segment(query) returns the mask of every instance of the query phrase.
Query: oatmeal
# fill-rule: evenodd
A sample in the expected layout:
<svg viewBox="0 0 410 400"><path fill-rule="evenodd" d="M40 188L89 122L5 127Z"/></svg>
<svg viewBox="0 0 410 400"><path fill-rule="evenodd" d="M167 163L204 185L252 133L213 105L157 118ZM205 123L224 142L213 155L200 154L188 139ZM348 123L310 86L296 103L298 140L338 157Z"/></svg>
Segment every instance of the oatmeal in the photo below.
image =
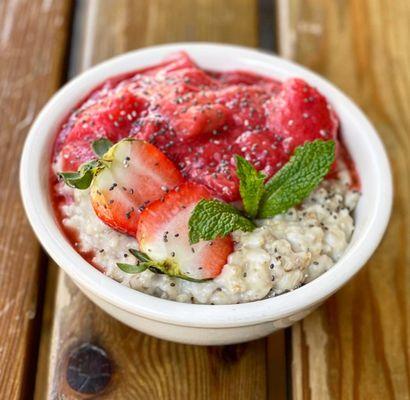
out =
<svg viewBox="0 0 410 400"><path fill-rule="evenodd" d="M63 206L63 211L66 216L63 222L66 227L79 230L80 250L84 252L95 252L92 262L103 267L108 276L134 289L163 298L186 302L224 304L252 301L280 294L294 289L314 279L332 267L340 258L349 243L354 227L352 213L359 198L358 191L350 190L344 183L333 180L325 182L304 201L300 207L291 209L286 213L273 218L258 221L258 227L252 232L234 231L235 250L229 257L219 276L210 282L196 283L153 273L149 271L134 275L126 274L116 266L116 262L129 262L132 257L127 250L135 247L135 239L119 233L108 227L97 218L91 206L87 192L76 191L74 204Z"/></svg>

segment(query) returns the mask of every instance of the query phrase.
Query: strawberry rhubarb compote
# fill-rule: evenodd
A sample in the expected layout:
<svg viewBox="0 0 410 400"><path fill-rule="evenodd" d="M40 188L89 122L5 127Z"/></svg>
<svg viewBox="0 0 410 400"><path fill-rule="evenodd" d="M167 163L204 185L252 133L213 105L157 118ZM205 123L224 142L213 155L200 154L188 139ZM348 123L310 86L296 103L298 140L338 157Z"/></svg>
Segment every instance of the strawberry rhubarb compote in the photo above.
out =
<svg viewBox="0 0 410 400"><path fill-rule="evenodd" d="M186 302L220 304L253 301L292 290L322 274L340 258L350 240L354 227L352 213L359 198L357 177L346 150L341 143L338 119L325 97L303 80L296 78L282 82L245 71L219 72L204 71L184 53L177 53L158 65L108 80L90 93L67 118L57 135L52 162L52 187L55 210L63 228L77 250L91 263L107 275L132 288L163 298Z"/></svg>

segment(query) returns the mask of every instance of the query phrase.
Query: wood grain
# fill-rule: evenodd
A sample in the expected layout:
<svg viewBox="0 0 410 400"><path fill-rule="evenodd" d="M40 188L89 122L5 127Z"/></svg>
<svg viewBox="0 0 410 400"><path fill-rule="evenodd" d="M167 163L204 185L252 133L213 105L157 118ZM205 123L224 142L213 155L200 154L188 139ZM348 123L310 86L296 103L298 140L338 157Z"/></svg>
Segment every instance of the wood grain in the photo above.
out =
<svg viewBox="0 0 410 400"><path fill-rule="evenodd" d="M395 180L395 195L393 212L389 228L380 247L365 268L354 279L317 311L293 328L293 399L410 399L410 332L409 328L410 304L410 202L410 164L408 155L410 151L410 2L403 0L393 2L386 0L352 0L341 2L322 0L282 0L279 5L279 22L280 49L282 54L308 66L327 77L353 98L359 104L374 123L388 150Z"/></svg>
<svg viewBox="0 0 410 400"><path fill-rule="evenodd" d="M183 345L158 340L135 331L114 320L87 300L61 271L58 278L57 293L49 354L49 379L46 397L52 399L56 398L75 399L83 397L70 388L65 378L68 354L82 343L93 343L106 351L113 364L113 375L108 387L98 395L98 399L132 399L136 398L179 399L265 399L267 391L266 362L266 340L261 340L242 345L209 348ZM79 70L113 55L135 48L162 42L189 40L212 40L240 43L252 46L257 44L256 1L192 1L184 0L179 2L157 1L136 2L124 1L105 1L103 7L101 2L90 1L84 13L83 29L78 32L77 42L82 44L76 51L80 54L75 57L74 70ZM45 342L43 349L48 348Z"/></svg>
<svg viewBox="0 0 410 400"><path fill-rule="evenodd" d="M67 399L83 398L68 386L65 377L67 354L83 343L93 343L107 352L114 367L114 372L110 383L104 392L98 394L98 399L132 399L137 398L170 399L210 399L229 399L231 395L239 399L265 399L265 377L264 340L237 346L207 348L196 346L185 346L155 339L137 332L114 320L91 303L82 295L65 274L60 273L58 285L58 300L56 304L51 357L48 399L63 397Z"/></svg>
<svg viewBox="0 0 410 400"><path fill-rule="evenodd" d="M166 0L141 1L119 0L105 0L103 7L98 1L92 0L88 3L87 14L87 27L82 50L83 57L79 61L79 68L83 69L108 57L141 47L164 43L188 41L210 41L223 42L253 46L258 45L257 12L258 0L227 0L223 1L211 0L180 0L173 2Z"/></svg>
<svg viewBox="0 0 410 400"><path fill-rule="evenodd" d="M33 0L9 1L0 1L0 144L0 158L2 167L0 173L0 358L0 399L19 399L31 392L33 386L37 339L36 327L39 319L41 298L41 281L44 275L41 263L43 256L25 217L20 200L18 184L18 175L19 157L26 133L37 112L60 84L64 67L67 38L67 28L70 17L70 1L57 2Z"/></svg>
<svg viewBox="0 0 410 400"><path fill-rule="evenodd" d="M45 399L48 388L48 380L50 364L50 349L55 308L55 304L57 284L59 269L57 265L52 261L48 260L45 292L43 304L42 319L40 328L40 338L37 363L36 368L36 373L34 393L34 400L41 400Z"/></svg>
<svg viewBox="0 0 410 400"><path fill-rule="evenodd" d="M267 399L282 400L289 399L290 393L288 386L288 382L290 377L288 365L290 354L290 346L288 346L288 334L291 330L287 329L274 332L273 334L266 338L266 365L267 387Z"/></svg>

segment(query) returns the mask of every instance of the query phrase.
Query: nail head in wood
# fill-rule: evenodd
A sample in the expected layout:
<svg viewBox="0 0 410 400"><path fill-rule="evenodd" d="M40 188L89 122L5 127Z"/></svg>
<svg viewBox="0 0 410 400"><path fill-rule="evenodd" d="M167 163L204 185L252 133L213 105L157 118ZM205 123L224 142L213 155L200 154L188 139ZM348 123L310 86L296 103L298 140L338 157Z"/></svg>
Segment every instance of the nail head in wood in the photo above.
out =
<svg viewBox="0 0 410 400"><path fill-rule="evenodd" d="M103 349L90 343L85 343L72 350L69 355L68 360L66 376L67 382L72 389L80 393L87 394L97 394L104 390L110 381L112 370L112 366L107 354Z"/></svg>

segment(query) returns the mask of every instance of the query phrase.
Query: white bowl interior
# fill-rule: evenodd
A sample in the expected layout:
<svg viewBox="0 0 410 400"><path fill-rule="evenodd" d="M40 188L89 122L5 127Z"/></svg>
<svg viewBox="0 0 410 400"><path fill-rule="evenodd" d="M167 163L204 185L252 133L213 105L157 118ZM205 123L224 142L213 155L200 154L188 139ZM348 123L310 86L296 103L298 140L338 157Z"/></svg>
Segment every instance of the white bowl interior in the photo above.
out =
<svg viewBox="0 0 410 400"><path fill-rule="evenodd" d="M150 318L181 325L214 327L248 325L280 318L316 304L334 292L350 278L365 263L379 243L386 227L390 213L392 194L390 167L383 147L374 129L362 113L346 96L324 79L309 71L288 61L253 50L232 46L209 44L183 44L165 45L132 52L105 62L85 72L62 88L46 105L32 126L23 151L20 175L21 188L24 204L32 226L43 246L57 263L75 280L92 293L123 309ZM355 213L356 228L351 243L340 261L330 270L312 282L294 291L277 297L250 303L218 306L183 304L157 298L130 289L101 274L89 264L73 249L56 222L49 198L48 176L52 145L59 125L72 108L92 89L106 78L160 62L166 55L179 50L186 50L202 68L216 70L243 69L282 79L289 77L300 77L319 89L328 99L340 117L343 138L359 172L362 186L362 195Z"/></svg>

